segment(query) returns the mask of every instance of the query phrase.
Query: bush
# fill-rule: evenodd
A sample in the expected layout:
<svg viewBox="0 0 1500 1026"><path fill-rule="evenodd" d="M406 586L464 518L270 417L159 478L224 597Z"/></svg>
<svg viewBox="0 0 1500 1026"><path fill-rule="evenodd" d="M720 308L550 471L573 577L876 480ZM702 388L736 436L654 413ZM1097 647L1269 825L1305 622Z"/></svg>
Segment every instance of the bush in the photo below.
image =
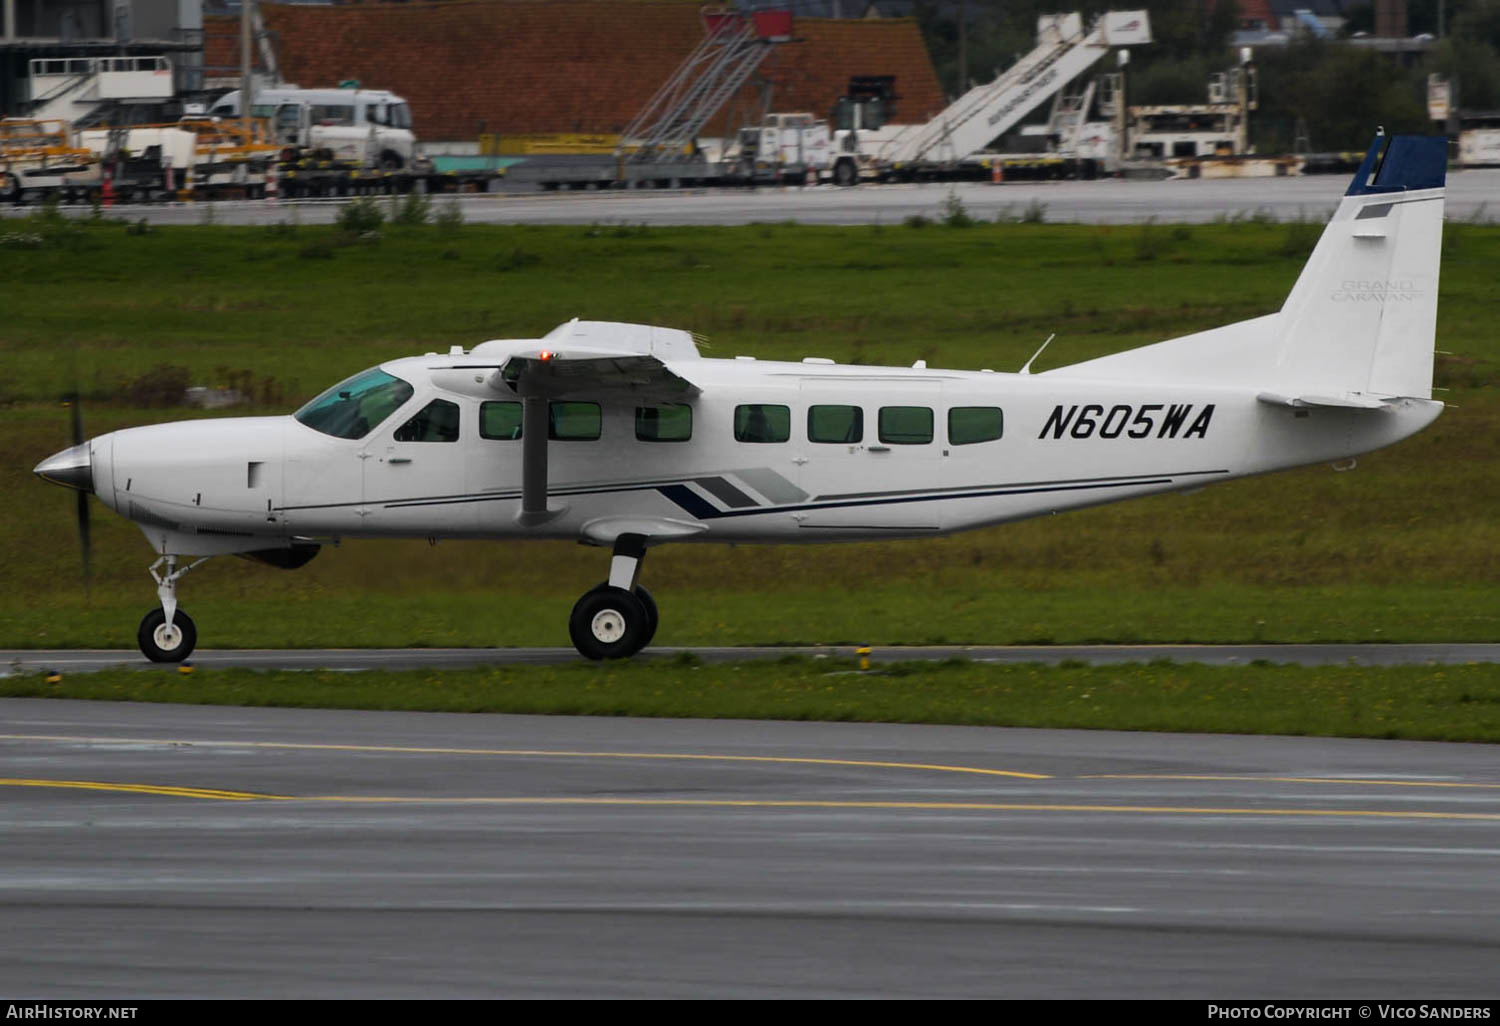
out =
<svg viewBox="0 0 1500 1026"><path fill-rule="evenodd" d="M973 226L977 222L967 212L962 202L954 191L950 191L943 204L942 223L951 228L965 228Z"/></svg>
<svg viewBox="0 0 1500 1026"><path fill-rule="evenodd" d="M353 200L344 206L337 215L336 224L346 232L361 235L378 230L384 222L384 215L375 200L369 196Z"/></svg>
<svg viewBox="0 0 1500 1026"><path fill-rule="evenodd" d="M437 213L434 219L437 226L441 230L449 232L457 230L464 222L462 210L456 198L450 198Z"/></svg>
<svg viewBox="0 0 1500 1026"><path fill-rule="evenodd" d="M182 366L159 364L126 385L123 391L127 400L133 405L143 407L158 407L179 405L183 402L190 377L189 369Z"/></svg>
<svg viewBox="0 0 1500 1026"><path fill-rule="evenodd" d="M413 225L425 224L430 219L431 203L428 195L414 189L403 196L398 203L394 196L392 200L392 222L396 224Z"/></svg>
<svg viewBox="0 0 1500 1026"><path fill-rule="evenodd" d="M48 197L41 208L28 216L9 221L4 232L0 234L0 249L37 249L60 248L78 250L85 246L87 230L83 223L60 212L57 196L53 194Z"/></svg>

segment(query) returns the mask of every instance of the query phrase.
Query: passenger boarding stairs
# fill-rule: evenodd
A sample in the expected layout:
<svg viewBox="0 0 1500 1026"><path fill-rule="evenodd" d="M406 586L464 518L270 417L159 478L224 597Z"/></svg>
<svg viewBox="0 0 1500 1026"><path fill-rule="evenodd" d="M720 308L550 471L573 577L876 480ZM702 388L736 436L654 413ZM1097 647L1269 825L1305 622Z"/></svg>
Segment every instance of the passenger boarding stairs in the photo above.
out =
<svg viewBox="0 0 1500 1026"><path fill-rule="evenodd" d="M726 9L704 9L705 37L622 134L617 156L634 163L661 163L699 159L693 144L705 124L745 83L778 43L791 42L792 15L786 10L758 11L748 16Z"/></svg>
<svg viewBox="0 0 1500 1026"><path fill-rule="evenodd" d="M1044 15L1038 19L1038 46L992 82L971 89L927 124L911 126L883 143L874 154L878 162L895 167L907 164L950 164L980 150L1005 133L1115 47L1151 42L1147 11L1109 12L1100 16L1086 33L1079 13Z"/></svg>
<svg viewBox="0 0 1500 1026"><path fill-rule="evenodd" d="M27 117L39 120L60 120L76 128L102 108L117 104L159 103L174 96L174 77L171 63L164 56L113 56L109 57L43 58L30 60L30 76L33 106Z"/></svg>

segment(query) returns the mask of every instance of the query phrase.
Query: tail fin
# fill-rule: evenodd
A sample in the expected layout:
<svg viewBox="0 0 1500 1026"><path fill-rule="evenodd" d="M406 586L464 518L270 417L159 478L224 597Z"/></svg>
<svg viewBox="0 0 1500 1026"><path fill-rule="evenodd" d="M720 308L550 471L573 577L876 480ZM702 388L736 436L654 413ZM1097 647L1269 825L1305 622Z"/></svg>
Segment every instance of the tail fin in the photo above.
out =
<svg viewBox="0 0 1500 1026"><path fill-rule="evenodd" d="M1269 395L1348 397L1353 406L1387 397L1431 398L1431 389L1447 146L1443 137L1377 136L1280 312L1047 372L1060 377L1250 386L1264 388Z"/></svg>
<svg viewBox="0 0 1500 1026"><path fill-rule="evenodd" d="M1445 138L1397 136L1381 151L1384 138L1377 138L1279 314L1281 334L1273 386L1292 395L1307 391L1429 398L1431 393L1447 148Z"/></svg>

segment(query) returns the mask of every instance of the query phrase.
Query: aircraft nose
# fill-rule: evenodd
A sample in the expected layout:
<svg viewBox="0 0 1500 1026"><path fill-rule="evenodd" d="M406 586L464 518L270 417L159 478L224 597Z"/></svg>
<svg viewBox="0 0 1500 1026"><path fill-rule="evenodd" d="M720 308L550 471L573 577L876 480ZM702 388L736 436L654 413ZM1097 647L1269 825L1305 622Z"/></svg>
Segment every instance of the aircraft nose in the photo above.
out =
<svg viewBox="0 0 1500 1026"><path fill-rule="evenodd" d="M94 475L89 442L85 442L57 453L43 461L34 468L34 473L49 481L87 493L94 493Z"/></svg>

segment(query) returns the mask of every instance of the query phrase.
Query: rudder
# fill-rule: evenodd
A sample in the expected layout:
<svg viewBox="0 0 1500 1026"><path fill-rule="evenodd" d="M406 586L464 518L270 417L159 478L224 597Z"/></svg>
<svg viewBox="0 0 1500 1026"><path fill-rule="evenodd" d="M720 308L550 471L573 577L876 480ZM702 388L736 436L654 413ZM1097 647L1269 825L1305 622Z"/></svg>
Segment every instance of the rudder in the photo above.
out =
<svg viewBox="0 0 1500 1026"><path fill-rule="evenodd" d="M1280 312L1280 337L1274 376L1277 388L1290 395L1314 393L1431 398L1447 143L1443 137L1399 136L1387 140L1378 136Z"/></svg>

